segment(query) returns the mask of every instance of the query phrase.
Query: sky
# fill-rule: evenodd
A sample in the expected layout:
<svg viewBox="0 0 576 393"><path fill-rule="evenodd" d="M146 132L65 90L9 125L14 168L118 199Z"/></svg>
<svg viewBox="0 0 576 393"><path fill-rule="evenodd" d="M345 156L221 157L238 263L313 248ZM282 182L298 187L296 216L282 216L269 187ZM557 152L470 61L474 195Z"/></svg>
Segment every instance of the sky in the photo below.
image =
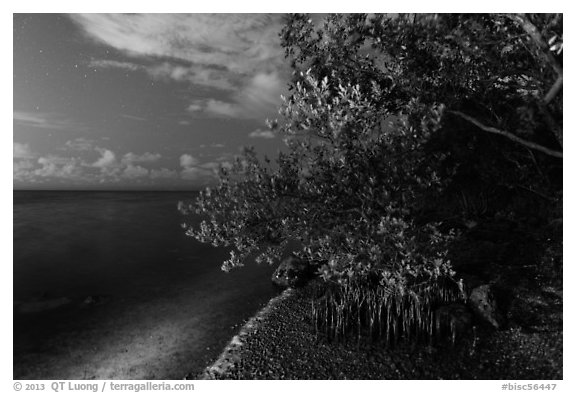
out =
<svg viewBox="0 0 576 393"><path fill-rule="evenodd" d="M262 154L274 156L282 145L281 139L266 128L264 120L277 118L281 94L286 94L290 71L278 36L284 17L280 14L13 14L13 189L196 189L215 183L218 167L229 165L245 146L253 146Z"/></svg>

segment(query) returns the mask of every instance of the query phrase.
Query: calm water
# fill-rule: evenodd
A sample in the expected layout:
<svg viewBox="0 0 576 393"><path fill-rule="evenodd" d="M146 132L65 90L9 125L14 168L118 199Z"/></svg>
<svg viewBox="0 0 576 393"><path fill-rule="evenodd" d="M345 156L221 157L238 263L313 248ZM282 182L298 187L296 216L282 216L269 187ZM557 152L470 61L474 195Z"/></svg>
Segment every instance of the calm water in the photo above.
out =
<svg viewBox="0 0 576 393"><path fill-rule="evenodd" d="M184 235L180 225L183 218L177 210L177 201L193 199L195 193L129 192L68 192L14 191L14 378L72 379L95 378L148 378L171 379L198 372L216 356L240 324L276 293L270 282L272 267L247 263L248 267L225 274L219 268L228 251L202 244Z"/></svg>

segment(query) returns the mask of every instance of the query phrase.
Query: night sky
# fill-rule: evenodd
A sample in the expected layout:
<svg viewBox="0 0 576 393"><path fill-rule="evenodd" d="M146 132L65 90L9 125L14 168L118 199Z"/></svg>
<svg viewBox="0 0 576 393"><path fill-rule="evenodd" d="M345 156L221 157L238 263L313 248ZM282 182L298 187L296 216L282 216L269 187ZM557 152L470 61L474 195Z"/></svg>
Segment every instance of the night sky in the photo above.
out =
<svg viewBox="0 0 576 393"><path fill-rule="evenodd" d="M280 138L266 129L264 119L279 117L277 110L290 73L278 36L284 19L281 15L175 14L106 15L13 14L13 185L18 189L195 189L215 182L215 174L220 165L228 165L244 146L255 146L260 153L274 156L282 144Z"/></svg>

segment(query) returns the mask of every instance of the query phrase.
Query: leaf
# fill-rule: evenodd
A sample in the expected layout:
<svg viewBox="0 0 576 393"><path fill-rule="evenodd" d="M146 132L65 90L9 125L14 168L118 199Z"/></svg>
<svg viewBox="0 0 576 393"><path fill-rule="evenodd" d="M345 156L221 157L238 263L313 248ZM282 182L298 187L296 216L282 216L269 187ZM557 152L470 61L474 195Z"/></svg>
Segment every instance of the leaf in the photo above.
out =
<svg viewBox="0 0 576 393"><path fill-rule="evenodd" d="M501 54L504 54L512 52L513 48L514 48L513 45L509 44L505 46L504 46L501 51Z"/></svg>

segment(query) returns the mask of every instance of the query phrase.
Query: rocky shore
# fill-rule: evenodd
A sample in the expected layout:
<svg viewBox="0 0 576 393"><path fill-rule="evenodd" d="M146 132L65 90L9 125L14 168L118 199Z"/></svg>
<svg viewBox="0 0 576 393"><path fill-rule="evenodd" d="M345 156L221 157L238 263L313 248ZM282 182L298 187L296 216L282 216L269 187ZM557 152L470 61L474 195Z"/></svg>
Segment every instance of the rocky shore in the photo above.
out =
<svg viewBox="0 0 576 393"><path fill-rule="evenodd" d="M277 285L293 287L275 298L241 329L215 363L199 375L189 375L193 378L212 379L459 379L555 380L563 378L563 308L562 227L545 227L541 232L531 232L500 223L486 223L471 230L453 252L454 268L467 297L462 301L437 308L437 316L456 327L455 343L449 338L435 338L432 342L406 343L387 348L380 344L351 338L345 342L331 342L316 333L312 321L311 302L318 293L320 281L313 280L303 287L299 278L309 279L310 274L293 258L288 258L279 265L271 280ZM538 246L543 246L544 252L537 252Z"/></svg>
<svg viewBox="0 0 576 393"><path fill-rule="evenodd" d="M310 303L315 283L302 288L286 290L246 324L239 334L235 336L217 361L200 375L188 377L203 379L539 379L562 379L562 295L547 295L546 315L541 315L538 324L529 328L511 324L505 328L498 330L480 324L454 345L449 342L438 342L431 345L400 345L393 348L387 348L366 342L330 343L315 334L310 317Z"/></svg>

